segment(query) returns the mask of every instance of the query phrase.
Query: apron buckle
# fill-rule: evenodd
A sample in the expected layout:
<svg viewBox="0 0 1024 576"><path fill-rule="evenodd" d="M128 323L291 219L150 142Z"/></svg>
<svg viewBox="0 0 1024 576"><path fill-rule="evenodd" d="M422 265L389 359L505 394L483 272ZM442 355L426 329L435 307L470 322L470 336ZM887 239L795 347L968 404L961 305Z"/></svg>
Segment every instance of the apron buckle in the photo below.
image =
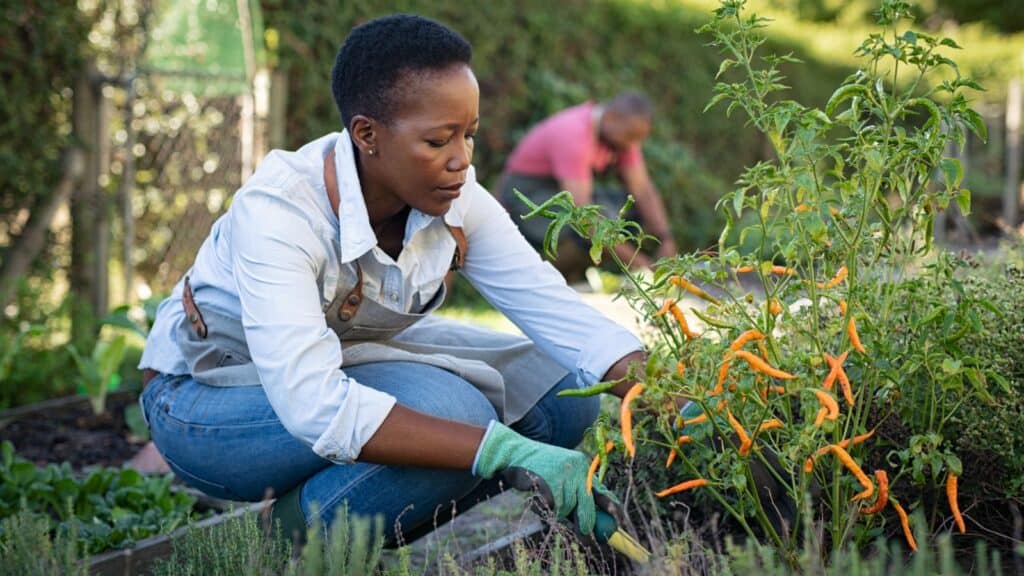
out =
<svg viewBox="0 0 1024 576"><path fill-rule="evenodd" d="M184 280L184 284L182 298L182 304L188 320L190 324L200 339L205 339L208 333L207 326L194 300L193 292L190 283L190 279L187 275Z"/></svg>

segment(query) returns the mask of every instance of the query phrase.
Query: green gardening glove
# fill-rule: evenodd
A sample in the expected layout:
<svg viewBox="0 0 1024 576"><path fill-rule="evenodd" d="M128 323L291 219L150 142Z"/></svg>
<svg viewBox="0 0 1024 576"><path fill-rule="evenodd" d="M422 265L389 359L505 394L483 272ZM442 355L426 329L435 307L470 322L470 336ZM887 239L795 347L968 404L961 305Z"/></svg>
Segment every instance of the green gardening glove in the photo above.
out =
<svg viewBox="0 0 1024 576"><path fill-rule="evenodd" d="M492 421L477 452L473 470L474 475L488 479L501 472L505 480L515 489L525 491L536 491L542 502L550 508L557 518L566 518L575 510L577 526L582 534L588 535L593 532L597 515L597 504L611 513L616 500L595 478L593 485L593 494L588 494L586 488L589 460L583 453L543 443L526 438L499 422Z"/></svg>

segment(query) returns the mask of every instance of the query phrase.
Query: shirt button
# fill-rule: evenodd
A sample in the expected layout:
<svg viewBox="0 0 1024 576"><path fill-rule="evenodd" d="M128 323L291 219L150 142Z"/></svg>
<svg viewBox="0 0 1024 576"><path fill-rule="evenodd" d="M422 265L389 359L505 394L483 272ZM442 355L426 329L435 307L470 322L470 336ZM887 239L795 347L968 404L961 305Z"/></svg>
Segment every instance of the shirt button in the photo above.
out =
<svg viewBox="0 0 1024 576"><path fill-rule="evenodd" d="M391 296L390 295L392 301L396 301L398 300L398 296L396 293L392 293Z"/></svg>

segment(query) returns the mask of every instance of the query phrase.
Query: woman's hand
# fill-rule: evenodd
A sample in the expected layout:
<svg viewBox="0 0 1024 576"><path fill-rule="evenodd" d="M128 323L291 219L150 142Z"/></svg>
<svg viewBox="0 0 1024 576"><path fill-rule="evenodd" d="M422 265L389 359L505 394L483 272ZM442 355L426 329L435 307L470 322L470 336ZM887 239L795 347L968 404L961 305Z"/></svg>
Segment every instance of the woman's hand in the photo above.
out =
<svg viewBox="0 0 1024 576"><path fill-rule="evenodd" d="M589 459L581 452L547 444L526 438L504 425L495 421L490 426L479 448L473 473L477 476L488 479L498 474L515 489L523 491L536 491L543 505L549 507L557 518L565 518L574 512L577 525L582 534L587 535L594 530L598 506L610 514L617 499L596 480L592 478L592 491L588 489Z"/></svg>

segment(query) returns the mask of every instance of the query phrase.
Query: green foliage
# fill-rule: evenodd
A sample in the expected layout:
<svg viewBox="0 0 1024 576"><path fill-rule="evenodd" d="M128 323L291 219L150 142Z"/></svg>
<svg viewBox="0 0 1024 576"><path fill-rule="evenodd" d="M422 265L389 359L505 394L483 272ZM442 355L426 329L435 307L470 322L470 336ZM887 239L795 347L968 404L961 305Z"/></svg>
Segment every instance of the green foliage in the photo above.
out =
<svg viewBox="0 0 1024 576"><path fill-rule="evenodd" d="M1020 499L1024 494L1024 307L1021 302L1024 291L1024 273L1017 265L998 262L972 271L971 275L963 280L963 289L987 305L977 310L984 329L965 334L960 345L966 354L977 359L978 364L988 369L997 385L991 387L991 396L982 401L968 403L951 419L947 436L953 440L964 457L965 474L982 481L964 484L962 492L968 501L987 501L996 506L1004 506L1006 498Z"/></svg>
<svg viewBox="0 0 1024 576"><path fill-rule="evenodd" d="M18 216L18 209L28 206L38 199L48 197L61 176L60 151L73 141L67 129L70 111L70 90L74 83L74 76L80 69L90 24L86 15L67 3L57 0L43 0L29 4L6 2L0 7L0 38L4 38L0 63L0 148L0 229L6 229Z"/></svg>
<svg viewBox="0 0 1024 576"><path fill-rule="evenodd" d="M79 391L88 394L94 414L102 414L105 410L105 403L108 391L117 390L120 384L120 376L119 371L126 349L126 337L122 334L118 334L110 339L97 339L90 357L83 357L72 344L67 347L79 370L78 385Z"/></svg>
<svg viewBox="0 0 1024 576"><path fill-rule="evenodd" d="M56 538L51 538L49 520L24 509L14 514L6 515L0 522L0 563L4 568L5 573L23 576L50 576L57 574L72 576L87 576L89 572L87 566L83 563L76 547L73 534L58 534Z"/></svg>
<svg viewBox="0 0 1024 576"><path fill-rule="evenodd" d="M0 446L0 517L7 517L20 512L35 517L46 524L47 532L59 544L64 537L76 541L84 554L94 554L113 548L129 547L139 540L158 534L168 533L185 524L191 516L195 499L184 492L171 489L172 476L146 477L131 469L104 468L93 470L84 478L76 477L67 463L41 468L15 454L13 446L7 441ZM4 532L0 538L12 539L15 535Z"/></svg>
<svg viewBox="0 0 1024 576"><path fill-rule="evenodd" d="M774 550L748 542L744 545L732 545L728 547L718 574L729 575L759 574L766 576L788 576L792 574L820 574L824 576L879 576L893 574L908 576L930 576L936 574L947 576L965 576L972 574L1000 575L1004 573L999 553L989 549L982 542L976 546L974 567L964 568L957 563L952 540L947 536L942 536L933 544L922 548L908 561L900 545L879 539L872 547L862 549L846 547L832 554L829 565L823 565L813 543L808 544L799 557L797 570L778 556Z"/></svg>
<svg viewBox="0 0 1024 576"><path fill-rule="evenodd" d="M268 537L263 529L258 515L249 513L226 520L205 530L190 529L184 537L174 541L172 554L169 558L156 563L153 570L155 576L201 575L208 576L232 576L242 574L254 576L267 576L284 574L292 555L291 544L285 541Z"/></svg>
<svg viewBox="0 0 1024 576"><path fill-rule="evenodd" d="M934 215L954 201L969 212L970 192L961 188L962 170L957 159L943 157L949 139L962 144L968 129L985 138L981 117L969 105L963 89L978 89L939 48L956 48L955 42L905 28L909 5L901 0L883 0L878 14L881 31L871 33L858 50L865 64L843 81L821 109L781 96L787 89L781 67L795 58L765 54L767 19L745 12L745 0L723 0L711 23L702 28L725 55L708 109L721 105L726 116L741 115L770 141L776 158L751 165L717 204L726 221L716 253L695 253L661 261L650 279L630 276L636 294L628 295L657 330L646 378L645 401L655 405L676 395L693 399L707 418L682 429L693 441L678 451L679 425L674 418L654 418L635 432L653 448L676 450L681 462L678 480L701 478L709 482L697 494L729 515L748 537L776 547L792 567L796 545L808 529L800 524L773 526L756 478L770 470L793 503L821 487L813 508L829 527L823 550L837 548L850 539L864 545L880 533L901 534L895 515L887 510L871 515L858 512L878 493L875 482L862 471L888 470L892 498L912 512L928 505L930 530L949 512L936 506L935 490L950 474L961 475L963 466L944 432L963 404L988 400L994 373L960 348L960 339L983 329L979 301L953 277L960 260L932 250ZM577 208L564 198L536 210L591 237L595 253L641 231L621 219L595 224L592 207ZM706 326L702 338L669 320L654 298L680 300L698 281L722 293L699 316ZM726 344L754 329L762 346L757 355ZM822 358L840 355L851 384L832 375ZM880 428L877 439L845 445L850 454L834 445ZM740 278L741 272L758 284L754 294ZM769 463L767 447L779 457L781 467ZM769 420L779 420L773 428L760 429ZM900 70L910 81L896 82ZM757 242L743 250L749 235Z"/></svg>
<svg viewBox="0 0 1024 576"><path fill-rule="evenodd" d="M233 576L239 574L305 576L346 575L359 576L366 575L410 575L407 555L399 558L398 566L383 568L380 562L383 546L383 518L370 519L348 514L344 506L338 512L330 529L326 530L318 523L307 529L306 543L297 554L293 554L291 543L281 538L277 530L270 530L256 514L246 514L232 518L203 531L191 530L182 540L175 542L172 556L156 565L153 573L157 576L171 576L199 574L206 576Z"/></svg>
<svg viewBox="0 0 1024 576"><path fill-rule="evenodd" d="M650 173L665 199L680 247L702 248L713 242L721 220L711 207L741 167L761 158L766 151L763 138L735 138L744 125L740 119L701 116L705 96L713 85L718 62L714 54L693 30L706 20L703 12L677 2L649 3L612 0L562 2L556 5L538 0L510 3L468 4L448 1L406 0L381 7L365 3L330 3L316 6L290 0L266 0L262 3L265 22L279 40L279 65L289 71L289 115L286 133L290 147L341 127L330 92L329 74L337 49L353 25L387 12L400 11L419 13L445 22L467 37L474 47L474 69L480 81L482 123L474 159L481 182L494 183L511 151L528 127L551 113L586 99L604 99L627 87L641 89L653 98L657 111L653 134L644 147ZM806 68L792 70L796 92L808 101L824 103L829 79L839 80L848 71L825 61L810 61ZM782 52L800 49L784 40L772 39L772 46Z"/></svg>

